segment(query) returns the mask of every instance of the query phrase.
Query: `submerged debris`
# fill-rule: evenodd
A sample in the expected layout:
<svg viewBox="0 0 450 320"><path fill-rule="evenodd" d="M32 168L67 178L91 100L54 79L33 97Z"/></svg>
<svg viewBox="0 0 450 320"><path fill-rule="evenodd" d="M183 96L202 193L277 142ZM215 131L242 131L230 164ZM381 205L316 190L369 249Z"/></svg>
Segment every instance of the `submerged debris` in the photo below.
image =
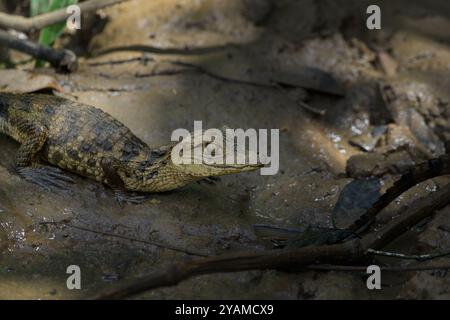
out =
<svg viewBox="0 0 450 320"><path fill-rule="evenodd" d="M340 194L332 214L333 223L336 228L344 229L348 227L361 216L377 201L381 194L381 180L378 178L365 179L355 180L346 185Z"/></svg>

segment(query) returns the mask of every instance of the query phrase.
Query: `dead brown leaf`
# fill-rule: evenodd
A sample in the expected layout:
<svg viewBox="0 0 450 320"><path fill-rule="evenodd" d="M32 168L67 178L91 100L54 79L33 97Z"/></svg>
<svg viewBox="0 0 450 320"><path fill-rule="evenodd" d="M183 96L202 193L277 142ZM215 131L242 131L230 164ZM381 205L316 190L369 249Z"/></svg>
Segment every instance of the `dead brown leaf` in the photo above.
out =
<svg viewBox="0 0 450 320"><path fill-rule="evenodd" d="M9 69L4 70L0 70L0 92L23 93L28 93L37 91L45 89L52 89L63 93L63 88L59 84L57 80L51 76L32 72L23 70Z"/></svg>

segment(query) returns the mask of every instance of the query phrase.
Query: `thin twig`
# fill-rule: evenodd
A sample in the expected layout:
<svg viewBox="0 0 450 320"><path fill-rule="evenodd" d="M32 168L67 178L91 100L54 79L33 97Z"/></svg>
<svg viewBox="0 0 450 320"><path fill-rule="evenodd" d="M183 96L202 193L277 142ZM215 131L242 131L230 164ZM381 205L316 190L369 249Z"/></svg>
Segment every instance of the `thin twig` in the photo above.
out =
<svg viewBox="0 0 450 320"><path fill-rule="evenodd" d="M402 266L380 266L381 271L386 272L407 272L422 271L445 270L450 270L450 263L446 262L440 262L436 263L424 265ZM305 269L316 271L330 271L353 272L367 272L367 266L355 266L333 265L312 265L307 267Z"/></svg>
<svg viewBox="0 0 450 320"><path fill-rule="evenodd" d="M177 75L188 72L190 70L183 69L179 69L177 70L168 70L154 71L147 73L141 73L137 72L135 75L136 78L143 78L159 76L168 76Z"/></svg>
<svg viewBox="0 0 450 320"><path fill-rule="evenodd" d="M282 88L281 84L278 82L273 81L267 82L262 82L247 80L238 79L225 76L211 71L201 65L179 61L165 61L174 65L187 67L210 77L221 81L252 86L264 88L271 88L278 89ZM305 77L310 81L306 81L301 84L288 83L284 83L284 86L287 86L291 88L301 88L305 90L310 90L333 95L338 96L342 96L343 94L334 90L324 87L312 86L308 83L313 81L314 77L312 77L305 72ZM310 111L312 111L319 114L323 111L310 107ZM282 89L286 90L286 88Z"/></svg>
<svg viewBox="0 0 450 320"><path fill-rule="evenodd" d="M8 29L12 29L24 32L33 32L53 24L66 20L69 15L66 11L66 8L61 9L39 15L31 18L8 14L0 12L0 28ZM89 1L78 3L81 13L85 13L123 2L129 0L89 0Z"/></svg>
<svg viewBox="0 0 450 320"><path fill-rule="evenodd" d="M213 257L174 263L147 276L125 284L117 288L111 289L94 297L94 299L116 299L128 297L152 289L167 286L175 285L184 280L197 275L224 272L232 272L252 270L279 269L300 269L315 263L328 263L337 264L366 258L368 249L386 245L406 231L408 226L412 223L417 222L430 215L450 202L450 183L444 187L418 202L412 208L397 219L391 221L387 226L360 239L351 240L340 244L317 246L310 246L297 249L273 250L258 252L246 252L229 254ZM395 235L391 232L395 230Z"/></svg>
<svg viewBox="0 0 450 320"><path fill-rule="evenodd" d="M382 195L360 218L351 225L348 229L356 233L362 233L366 231L369 226L373 223L377 215L393 201L399 196L416 185L424 181L440 176L450 174L450 154L446 154L419 164L411 168Z"/></svg>
<svg viewBox="0 0 450 320"><path fill-rule="evenodd" d="M298 101L298 104L303 108L306 110L318 115L323 116L326 114L326 110L322 109L320 109L313 107L306 103L302 101Z"/></svg>
<svg viewBox="0 0 450 320"><path fill-rule="evenodd" d="M80 226L73 225L65 221L51 221L47 222L40 222L41 225L62 225L66 226L83 231L89 232L102 235L126 240L134 242L137 242L165 249L183 253L189 255L202 257L206 257L209 255L207 254L183 248L178 247L171 245L164 244L160 242L144 240L136 238L108 232L96 230Z"/></svg>
<svg viewBox="0 0 450 320"><path fill-rule="evenodd" d="M213 53L222 51L228 49L228 48L239 47L239 45L233 44L227 44L215 46L205 47L184 47L178 48L174 47L168 48L157 47L148 45L139 45L135 44L137 45L132 45L116 47L107 48L97 53L96 56L98 56L116 52L127 51L134 51L154 54L167 55L201 55Z"/></svg>
<svg viewBox="0 0 450 320"><path fill-rule="evenodd" d="M142 56L138 57L134 57L125 59L109 60L105 61L91 62L87 63L88 66L95 66L114 65L123 64L135 62L139 62L143 64L145 64L148 62L154 61L154 59L150 57Z"/></svg>
<svg viewBox="0 0 450 320"><path fill-rule="evenodd" d="M20 39L12 35L5 31L0 30L0 45L28 54L37 59L48 61L54 68L60 71L69 72L75 71L77 68L77 57L72 51L64 49L55 49L43 46L37 43L24 39Z"/></svg>
<svg viewBox="0 0 450 320"><path fill-rule="evenodd" d="M371 249L367 249L367 253L374 255L377 255L389 257L404 259L416 260L421 261L429 260L433 259L450 255L450 251L447 251L430 254L416 255L406 254L391 252L384 251Z"/></svg>
<svg viewBox="0 0 450 320"><path fill-rule="evenodd" d="M408 207L406 211L405 208L401 208L393 215L397 217L391 222L382 227L377 231L368 234L361 239L363 247L368 249L379 250L386 246L400 235L409 230L418 223L426 218L431 216L435 211L446 206L450 201L450 184L447 184L442 188L426 197L413 202Z"/></svg>
<svg viewBox="0 0 450 320"><path fill-rule="evenodd" d="M178 61L167 61L174 65L179 66L190 68L198 72L206 75L210 77L221 81L235 83L239 84L255 86L258 87L273 88L277 89L279 87L278 86L270 84L259 82L243 80L241 79L231 78L212 72L200 65L189 63Z"/></svg>

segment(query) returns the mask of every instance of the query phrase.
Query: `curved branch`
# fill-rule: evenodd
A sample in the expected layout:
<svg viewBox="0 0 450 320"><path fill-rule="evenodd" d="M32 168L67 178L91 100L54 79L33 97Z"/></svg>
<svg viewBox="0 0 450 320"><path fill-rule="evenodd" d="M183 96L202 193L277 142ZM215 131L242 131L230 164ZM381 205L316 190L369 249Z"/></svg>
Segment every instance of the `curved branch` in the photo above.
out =
<svg viewBox="0 0 450 320"><path fill-rule="evenodd" d="M72 51L65 49L57 49L46 47L28 40L18 38L0 29L0 45L28 54L35 58L47 61L56 69L63 72L71 72L76 70L78 65L76 55Z"/></svg>
<svg viewBox="0 0 450 320"><path fill-rule="evenodd" d="M175 285L188 278L199 275L223 272L232 272L252 270L279 269L299 269L308 267L316 263L323 263L340 264L363 259L370 255L367 251L371 248L378 248L386 245L427 216L433 215L434 211L443 207L450 202L450 183L443 188L427 197L422 199L401 216L376 232L370 234L361 239L356 239L340 244L320 246L310 246L298 249L284 250L274 250L258 252L245 252L179 262L174 263L145 277L129 282L118 288L114 288L97 295L93 299L117 299L124 298L152 289L167 286Z"/></svg>
<svg viewBox="0 0 450 320"><path fill-rule="evenodd" d="M337 263L350 260L354 256L362 253L361 250L356 249L355 241L348 241L350 242L336 245L315 247L313 246L291 250L274 250L250 253L246 252L230 254L220 256L177 262L170 265L145 277L126 284L122 287L113 289L94 297L94 299L118 299L130 296L147 290L165 286L175 285L182 281L194 276L205 274L228 272L234 272L260 269L287 269L298 268L312 264L319 260L326 263Z"/></svg>
<svg viewBox="0 0 450 320"><path fill-rule="evenodd" d="M67 19L68 15L65 8L61 9L39 15L31 18L8 14L0 12L0 28L17 30L23 32L32 32ZM93 11L129 0L90 0L78 4L82 13Z"/></svg>

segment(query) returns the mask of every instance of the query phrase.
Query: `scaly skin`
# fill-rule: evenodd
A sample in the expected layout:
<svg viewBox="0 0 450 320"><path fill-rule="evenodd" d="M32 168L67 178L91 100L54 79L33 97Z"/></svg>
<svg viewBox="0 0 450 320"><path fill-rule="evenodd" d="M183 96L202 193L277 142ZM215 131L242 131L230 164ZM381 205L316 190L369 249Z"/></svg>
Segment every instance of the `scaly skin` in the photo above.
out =
<svg viewBox="0 0 450 320"><path fill-rule="evenodd" d="M19 173L26 178L45 187L47 183L55 185L69 181L61 172L52 167L42 165L41 161L88 178L104 183L114 190L119 201L126 199L124 191L157 192L172 190L207 177L243 172L257 169L262 165L245 165L208 167L207 165L185 166L175 165L171 160L171 152L173 145L152 149L132 133L128 128L108 114L97 108L50 95L34 94L18 94L0 93L0 132L10 136L21 144L16 156L15 165Z"/></svg>

